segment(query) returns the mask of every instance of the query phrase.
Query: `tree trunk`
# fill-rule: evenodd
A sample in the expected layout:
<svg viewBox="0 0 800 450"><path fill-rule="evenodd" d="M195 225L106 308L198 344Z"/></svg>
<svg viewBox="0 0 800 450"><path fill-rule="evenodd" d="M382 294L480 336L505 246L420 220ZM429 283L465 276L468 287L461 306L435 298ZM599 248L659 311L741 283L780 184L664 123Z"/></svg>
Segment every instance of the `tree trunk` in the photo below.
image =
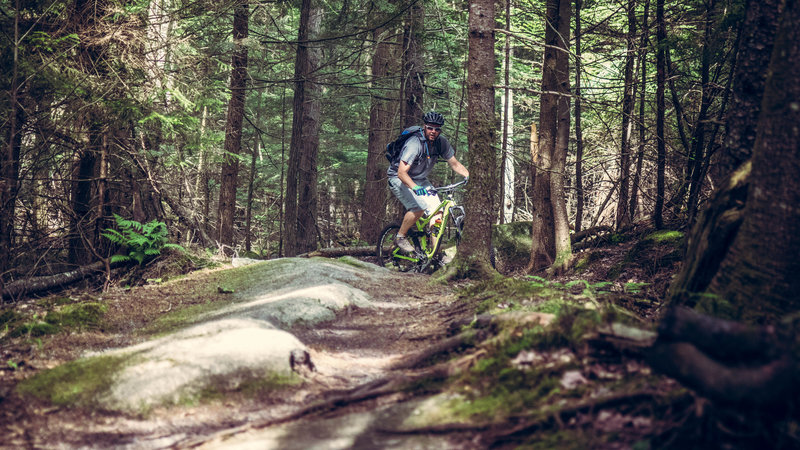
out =
<svg viewBox="0 0 800 450"><path fill-rule="evenodd" d="M582 53L581 44L582 35L581 26L581 18L580 14L583 0L575 0L575 106L574 110L575 118L576 148L575 182L576 196L576 215L574 227L576 233L582 231L582 223L584 212L583 171L583 146L582 125L581 121L582 117L581 88Z"/></svg>
<svg viewBox="0 0 800 450"><path fill-rule="evenodd" d="M636 169L634 173L631 189L629 212L631 223L635 220L638 207L638 197L640 188L646 141L645 136L646 129L645 124L646 119L645 114L646 97L647 75L647 43L650 29L648 24L649 8L650 3L649 0L645 0L644 7L641 37L639 51L639 65L641 76L641 85L639 103L639 118L637 126L639 139L636 160Z"/></svg>
<svg viewBox="0 0 800 450"><path fill-rule="evenodd" d="M622 112L622 127L621 146L619 164L619 179L618 200L616 212L616 226L618 230L629 225L631 221L629 213L630 169L632 128L633 124L632 117L634 106L634 87L633 70L635 58L636 12L636 0L629 0L627 9L628 31L626 38L626 60L624 72Z"/></svg>
<svg viewBox="0 0 800 450"><path fill-rule="evenodd" d="M304 253L316 248L317 180L317 168L316 164L319 139L320 118L319 86L314 79L319 62L318 51L309 41L315 38L319 32L321 21L321 9L312 5L312 0L303 0L299 27L295 77L294 111L287 177L286 204L286 227L284 252L286 256L295 256L300 253Z"/></svg>
<svg viewBox="0 0 800 450"><path fill-rule="evenodd" d="M743 35L740 44L740 48L749 50L739 52L736 61L736 70L734 75L733 96L725 123L726 134L721 162L723 174L730 174L750 158L756 138L756 128L758 121L767 73L763 68L769 64L782 4L782 0L765 0L761 1L748 1L745 10L745 18L742 28Z"/></svg>
<svg viewBox="0 0 800 450"><path fill-rule="evenodd" d="M403 128L419 124L423 115L423 82L424 78L423 65L423 46L422 42L424 30L423 2L415 2L409 9L408 15L404 29L403 40L403 96L404 100L402 118Z"/></svg>
<svg viewBox="0 0 800 450"><path fill-rule="evenodd" d="M502 193L500 224L513 222L513 215L515 208L515 171L513 149L513 91L510 86L510 75L512 63L513 51L511 44L511 0L506 0L506 30L504 50L504 94L502 98L502 160L501 164L502 182Z"/></svg>
<svg viewBox="0 0 800 450"><path fill-rule="evenodd" d="M684 269L672 286L671 301L678 303L690 304L699 300L709 309L731 318L759 323L776 323L787 314L799 310L800 277L795 276L800 268L800 197L800 180L796 177L800 170L800 133L795 125L800 119L800 109L792 99L800 98L800 30L795 25L800 19L800 10L796 0L789 0L786 5L768 71L771 75L766 82L751 165L744 164L728 184L739 187L739 201L728 200L731 196L717 195L709 208L692 232ZM728 239L715 249L722 257L718 267L697 264L707 253L700 244L705 235L718 236L720 225L726 225L732 216L741 218L741 226L725 227ZM760 51L760 47L768 44L759 42L742 48L743 52ZM750 167L749 186L744 181ZM743 211L741 199L745 191L746 196ZM741 211L735 215L727 210ZM724 300L716 304L714 299Z"/></svg>
<svg viewBox="0 0 800 450"><path fill-rule="evenodd" d="M3 292L3 284L6 273L10 268L14 238L15 209L19 178L19 161L22 142L22 134L21 129L25 119L24 111L19 104L19 39L20 1L16 0L15 5L13 55L10 96L9 100L10 108L8 119L8 132L0 163L0 292Z"/></svg>
<svg viewBox="0 0 800 450"><path fill-rule="evenodd" d="M239 162L238 156L241 150L242 131L247 82L247 71L248 59L247 48L242 41L248 37L249 7L247 3L237 5L234 9L234 19L233 32L234 46L230 84L231 96L228 107L224 147L225 153L220 176L220 190L218 212L218 239L220 244L231 247L234 245L234 221L236 209L236 197Z"/></svg>
<svg viewBox="0 0 800 450"><path fill-rule="evenodd" d="M560 106L561 79L559 72L559 56L568 42L561 39L559 32L569 36L569 31L560 29L561 0L547 0L545 35L545 45L541 91L540 122L537 152L532 155L533 186L532 199L532 239L531 258L527 267L527 271L536 271L552 265L556 258L556 225L554 196L560 194L552 190L553 184L551 178L561 174L553 174L553 161L557 146L559 122L562 117Z"/></svg>
<svg viewBox="0 0 800 450"><path fill-rule="evenodd" d="M656 137L657 141L656 186L656 199L653 214L654 226L659 229L664 227L663 216L665 189L665 177L666 155L664 120L666 107L665 106L666 63L665 58L666 32L664 13L664 0L656 0L657 42L657 53L656 64L657 68L656 81Z"/></svg>
<svg viewBox="0 0 800 450"><path fill-rule="evenodd" d="M707 4L704 38L701 65L701 79L702 87L701 104L692 140L692 149L687 171L689 187L689 195L687 203L688 220L690 224L694 222L698 205L700 192L702 187L704 170L709 153L705 152L707 134L705 125L708 120L708 113L712 100L712 87L710 83L710 71L712 47L712 38L714 19L714 0L710 0Z"/></svg>
<svg viewBox="0 0 800 450"><path fill-rule="evenodd" d="M561 49L556 56L557 60L556 67L557 86L559 94L557 110L558 116L556 139L552 159L550 185L553 213L554 229L555 258L551 269L558 273L565 271L568 267L572 258L572 252L570 239L569 220L566 205L566 194L564 186L566 163L569 144L570 130L570 102L569 53L571 10L571 0L560 0L558 15L558 36L557 45Z"/></svg>
<svg viewBox="0 0 800 450"><path fill-rule="evenodd" d="M386 207L387 195L386 175L383 162L385 145L390 139L391 119L390 105L386 95L390 86L389 72L390 56L390 44L387 40L383 29L377 29L372 33L376 44L371 67L372 82L369 132L366 177L360 226L361 239L371 244L376 243L383 225Z"/></svg>
<svg viewBox="0 0 800 450"><path fill-rule="evenodd" d="M495 2L491 0L475 0L469 4L468 35L469 52L467 66L468 103L470 107L468 111L468 140L470 144L470 151L468 155L468 167L473 168L467 190L465 205L468 213L465 219L464 235L456 259L448 267L450 273L457 272L455 277L488 278L494 272L490 267L491 230L495 220L496 165L495 161L496 125L494 97L495 65L494 49L495 41L494 25L495 15Z"/></svg>

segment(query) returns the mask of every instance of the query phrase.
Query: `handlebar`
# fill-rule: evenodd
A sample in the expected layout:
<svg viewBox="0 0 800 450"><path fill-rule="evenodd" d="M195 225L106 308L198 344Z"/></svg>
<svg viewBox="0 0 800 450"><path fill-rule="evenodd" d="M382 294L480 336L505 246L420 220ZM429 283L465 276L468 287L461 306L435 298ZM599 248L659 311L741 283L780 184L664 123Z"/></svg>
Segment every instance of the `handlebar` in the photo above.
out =
<svg viewBox="0 0 800 450"><path fill-rule="evenodd" d="M432 194L445 193L450 193L454 191L458 188L466 184L468 179L467 177L461 181L456 183L440 187L432 187L427 190Z"/></svg>

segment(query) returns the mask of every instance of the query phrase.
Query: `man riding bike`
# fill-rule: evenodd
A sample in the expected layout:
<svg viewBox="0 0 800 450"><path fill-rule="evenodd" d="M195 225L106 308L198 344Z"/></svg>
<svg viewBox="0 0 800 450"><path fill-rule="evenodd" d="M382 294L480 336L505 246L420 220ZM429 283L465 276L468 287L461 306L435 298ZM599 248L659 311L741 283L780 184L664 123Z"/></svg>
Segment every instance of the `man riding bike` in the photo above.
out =
<svg viewBox="0 0 800 450"><path fill-rule="evenodd" d="M389 188L407 210L404 216L395 241L398 248L407 253L414 253L414 245L406 238L406 234L411 227L425 212L429 213L438 206L440 200L437 194L429 195L428 191L432 186L428 178L438 158L447 161L453 171L468 179L470 173L455 157L455 150L446 138L440 134L445 121L441 114L432 111L425 114L423 118L424 125L420 136L409 138L405 143L400 153L400 157L391 163L387 171Z"/></svg>

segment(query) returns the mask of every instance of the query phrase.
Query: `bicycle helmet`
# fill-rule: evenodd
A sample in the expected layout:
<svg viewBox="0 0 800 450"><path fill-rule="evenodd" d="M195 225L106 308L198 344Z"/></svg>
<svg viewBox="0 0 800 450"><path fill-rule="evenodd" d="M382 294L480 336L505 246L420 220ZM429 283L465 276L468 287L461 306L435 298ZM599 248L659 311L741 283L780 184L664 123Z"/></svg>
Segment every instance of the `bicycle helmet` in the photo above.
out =
<svg viewBox="0 0 800 450"><path fill-rule="evenodd" d="M439 126L443 126L445 121L442 115L434 111L430 111L424 115L423 119L424 123L437 125Z"/></svg>

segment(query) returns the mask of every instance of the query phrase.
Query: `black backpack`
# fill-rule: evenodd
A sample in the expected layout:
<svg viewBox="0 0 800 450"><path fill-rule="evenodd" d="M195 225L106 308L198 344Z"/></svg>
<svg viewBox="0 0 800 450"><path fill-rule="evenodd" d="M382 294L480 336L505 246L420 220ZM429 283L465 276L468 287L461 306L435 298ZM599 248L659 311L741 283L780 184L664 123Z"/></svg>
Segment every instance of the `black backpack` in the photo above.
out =
<svg viewBox="0 0 800 450"><path fill-rule="evenodd" d="M416 135L422 140L422 126L413 126L408 128L407 128L391 143L387 144L386 148L385 155L391 165L399 156L406 141L413 136Z"/></svg>

